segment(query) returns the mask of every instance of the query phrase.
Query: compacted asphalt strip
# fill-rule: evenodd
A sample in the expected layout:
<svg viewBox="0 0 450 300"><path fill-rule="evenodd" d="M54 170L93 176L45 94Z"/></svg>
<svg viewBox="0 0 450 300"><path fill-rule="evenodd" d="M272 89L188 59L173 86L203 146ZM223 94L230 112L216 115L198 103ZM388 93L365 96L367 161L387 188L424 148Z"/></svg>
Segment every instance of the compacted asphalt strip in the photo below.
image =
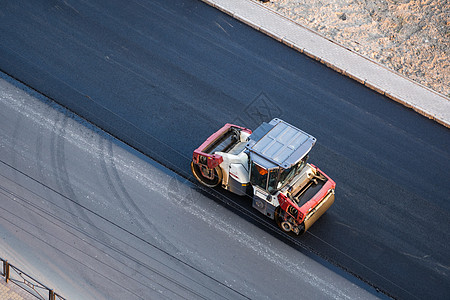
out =
<svg viewBox="0 0 450 300"><path fill-rule="evenodd" d="M302 252L282 242L275 236L254 225L226 206L215 201L210 189L202 189L126 145L53 102L11 80L0 79L0 235L0 257L8 257L20 272L12 271L8 284L0 277L0 300L49 299L49 289L67 299L121 300L126 299L294 299L299 297L309 299L374 299L384 296L371 287L326 263L306 251ZM18 288L11 279L19 281L38 298Z"/></svg>
<svg viewBox="0 0 450 300"><path fill-rule="evenodd" d="M192 153L210 134L228 122L254 129L263 121L279 117L315 136L319 140L310 154L310 160L337 182L336 201L329 211L303 236L295 240L322 257L390 295L404 299L419 298L446 299L450 282L448 274L450 263L448 255L450 207L449 200L450 134L448 129L377 93L368 88L200 1L192 0L165 1L157 0L109 1L79 0L46 2L18 0L4 3L0 17L0 69L15 78L64 106L174 171L191 180L189 165ZM238 216L263 228L271 224L269 219L253 211L249 199L238 197L223 191L217 191L216 201L224 197L245 212ZM293 249L305 250L295 244ZM285 243L285 238L273 233Z"/></svg>

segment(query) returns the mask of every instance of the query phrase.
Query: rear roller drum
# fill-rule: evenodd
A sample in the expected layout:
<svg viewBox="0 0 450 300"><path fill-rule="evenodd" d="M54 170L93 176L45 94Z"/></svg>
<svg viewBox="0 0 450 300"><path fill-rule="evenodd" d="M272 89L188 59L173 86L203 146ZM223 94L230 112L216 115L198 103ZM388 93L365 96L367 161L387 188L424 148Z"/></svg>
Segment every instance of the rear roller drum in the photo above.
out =
<svg viewBox="0 0 450 300"><path fill-rule="evenodd" d="M221 184L222 180L222 172L219 166L213 169L211 169L207 168L201 165L195 164L191 161L191 170L194 175L199 182L208 187L215 187Z"/></svg>

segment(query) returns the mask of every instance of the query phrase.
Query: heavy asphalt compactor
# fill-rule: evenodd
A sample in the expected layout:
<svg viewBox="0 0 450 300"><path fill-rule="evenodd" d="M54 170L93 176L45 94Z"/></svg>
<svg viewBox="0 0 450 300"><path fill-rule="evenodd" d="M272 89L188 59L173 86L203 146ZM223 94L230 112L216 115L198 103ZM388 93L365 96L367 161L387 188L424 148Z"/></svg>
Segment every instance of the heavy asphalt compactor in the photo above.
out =
<svg viewBox="0 0 450 300"><path fill-rule="evenodd" d="M194 151L191 169L195 177L204 185L208 187L214 187L220 185L225 189L239 195L250 195L253 199L253 207L270 218L274 219L280 228L286 232L292 232L298 235L309 229L312 225L334 202L335 182L314 165L307 163L308 154L316 141L314 137L280 119L275 118L268 123L263 123L253 132L249 129L228 123L211 136L198 148Z"/></svg>

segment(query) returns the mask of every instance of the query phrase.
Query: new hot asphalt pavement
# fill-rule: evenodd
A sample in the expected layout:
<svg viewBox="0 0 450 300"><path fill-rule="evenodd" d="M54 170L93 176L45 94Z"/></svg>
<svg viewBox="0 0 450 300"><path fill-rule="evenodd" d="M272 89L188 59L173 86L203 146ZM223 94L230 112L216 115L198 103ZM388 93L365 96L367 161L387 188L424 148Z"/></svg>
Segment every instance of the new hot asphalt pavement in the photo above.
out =
<svg viewBox="0 0 450 300"><path fill-rule="evenodd" d="M375 286L389 295L405 299L424 298L444 299L448 294L450 283L448 273L450 262L448 255L450 208L449 198L450 136L448 129L390 100L199 1L190 0L168 1L131 1L125 5L120 1L89 1L17 1L3 3L0 18L0 70L61 104L187 179L192 180L189 170L189 161L193 150L224 123L231 122L251 128L278 116L318 138L309 159L337 182L336 202L326 215L312 227L308 233L293 242L278 231L273 223L251 210L249 201L218 190L214 198L219 203L228 202L237 209L238 216L277 237L277 241L301 252L310 252ZM61 182L64 195L72 191ZM61 165L65 159L55 158L55 166Z"/></svg>

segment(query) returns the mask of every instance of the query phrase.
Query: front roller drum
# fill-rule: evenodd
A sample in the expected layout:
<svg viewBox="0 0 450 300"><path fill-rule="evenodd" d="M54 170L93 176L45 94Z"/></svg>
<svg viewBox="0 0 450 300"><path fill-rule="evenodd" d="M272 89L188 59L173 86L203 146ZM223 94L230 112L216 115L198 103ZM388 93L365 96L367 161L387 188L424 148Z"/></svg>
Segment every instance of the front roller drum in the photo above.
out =
<svg viewBox="0 0 450 300"><path fill-rule="evenodd" d="M327 211L334 202L335 199L334 192L330 192L317 206L307 214L304 221L305 227L305 231L309 229L323 214Z"/></svg>
<svg viewBox="0 0 450 300"><path fill-rule="evenodd" d="M191 162L191 170L193 174L199 182L208 187L215 187L221 184L222 182L222 171L219 166L212 169L210 169L203 165L197 164L193 162Z"/></svg>

